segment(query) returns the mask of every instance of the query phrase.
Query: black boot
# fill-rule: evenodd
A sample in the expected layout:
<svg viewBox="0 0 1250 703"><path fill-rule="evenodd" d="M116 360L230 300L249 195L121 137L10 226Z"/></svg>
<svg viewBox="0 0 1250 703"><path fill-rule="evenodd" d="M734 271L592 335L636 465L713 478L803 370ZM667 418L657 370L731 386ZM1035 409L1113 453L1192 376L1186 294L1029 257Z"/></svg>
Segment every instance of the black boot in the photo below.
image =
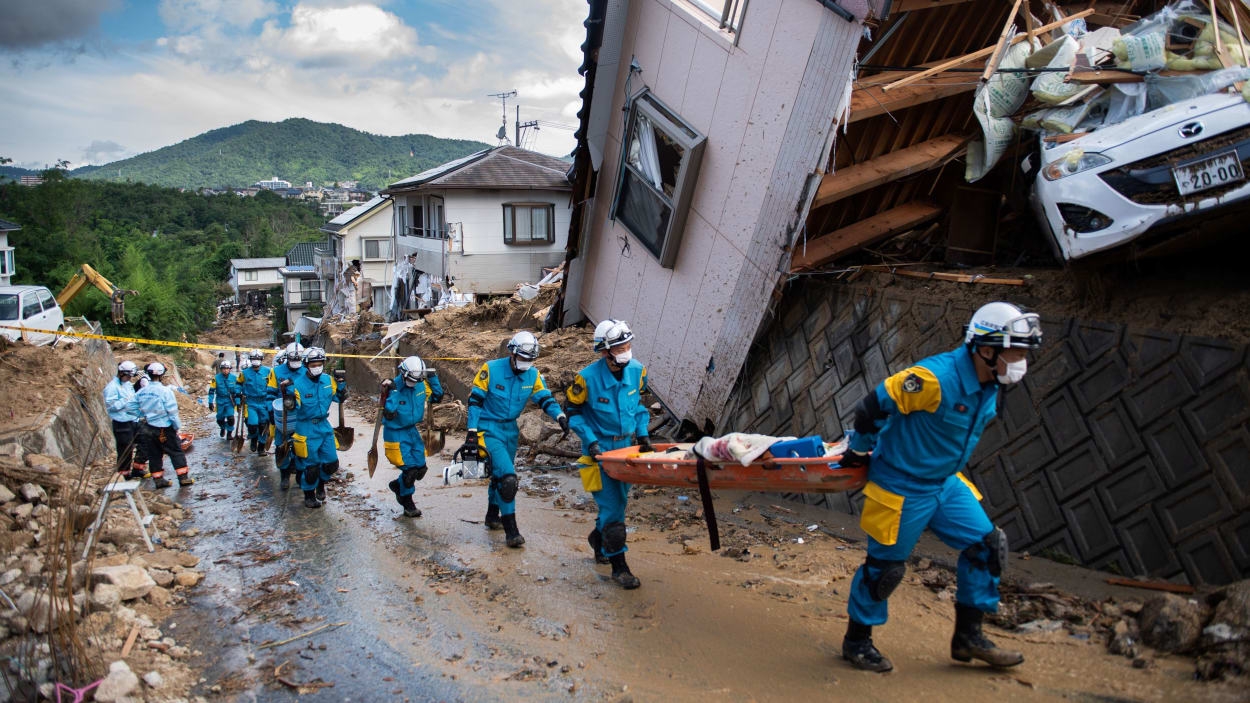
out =
<svg viewBox="0 0 1250 703"><path fill-rule="evenodd" d="M305 490L304 492L304 504L306 508L315 509L321 507L322 503L316 497L315 491Z"/></svg>
<svg viewBox="0 0 1250 703"><path fill-rule="evenodd" d="M400 497L399 502L403 509L403 513L405 517L415 518L422 516L422 511L418 508L415 505L411 495Z"/></svg>
<svg viewBox="0 0 1250 703"><path fill-rule="evenodd" d="M249 440L249 448L251 452L256 452L258 447L257 438L253 435Z"/></svg>
<svg viewBox="0 0 1250 703"><path fill-rule="evenodd" d="M640 585L640 580L631 573L623 553L612 556L608 559L612 566L612 579L627 590L637 589Z"/></svg>
<svg viewBox="0 0 1250 703"><path fill-rule="evenodd" d="M154 478L154 488L160 489L170 487L172 484L172 482L162 477L163 478Z"/></svg>
<svg viewBox="0 0 1250 703"><path fill-rule="evenodd" d="M521 535L517 526L515 514L501 516L500 520L505 531L506 543L508 547L514 548L518 548L525 544L525 538Z"/></svg>
<svg viewBox="0 0 1250 703"><path fill-rule="evenodd" d="M853 621L848 624L848 629L842 644L842 658L848 661L854 667L858 669L882 673L893 670L892 662L878 651L871 639L871 626L863 625Z"/></svg>
<svg viewBox="0 0 1250 703"><path fill-rule="evenodd" d="M219 425L219 433L220 437L226 437L226 430L224 425Z"/></svg>
<svg viewBox="0 0 1250 703"><path fill-rule="evenodd" d="M325 480L319 478L317 484L315 491L315 496L319 501L326 502L326 497Z"/></svg>
<svg viewBox="0 0 1250 703"><path fill-rule="evenodd" d="M599 529L595 528L588 536L588 542L593 551L595 564L607 564L611 561L602 553L602 535Z"/></svg>
<svg viewBox="0 0 1250 703"><path fill-rule="evenodd" d="M291 480L291 476L290 472L284 470L281 471L280 480L279 486L280 490L288 490L290 486Z"/></svg>
<svg viewBox="0 0 1250 703"><path fill-rule="evenodd" d="M983 612L976 608L956 603L956 616L955 631L951 643L951 657L957 661L966 662L978 659L994 667L1005 668L1021 664L1024 660L1023 655L1019 652L999 648L982 633L982 624Z"/></svg>
<svg viewBox="0 0 1250 703"><path fill-rule="evenodd" d="M500 518L500 514L499 507L493 503L488 505L488 509L484 521L485 526L489 530L498 530L503 528L503 524Z"/></svg>

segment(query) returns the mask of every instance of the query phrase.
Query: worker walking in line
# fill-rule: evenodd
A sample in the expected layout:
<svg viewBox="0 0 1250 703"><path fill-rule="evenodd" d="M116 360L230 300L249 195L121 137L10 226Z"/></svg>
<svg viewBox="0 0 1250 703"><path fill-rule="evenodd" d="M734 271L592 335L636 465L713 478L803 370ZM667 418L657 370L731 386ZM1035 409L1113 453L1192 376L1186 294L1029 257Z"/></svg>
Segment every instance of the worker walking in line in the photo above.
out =
<svg viewBox="0 0 1250 703"><path fill-rule="evenodd" d="M281 396L282 381L288 380L292 381L302 373L304 349L302 345L293 342L275 358L275 363L269 375L267 385L269 396L274 401L271 406L275 437L278 443L285 445L289 443L294 432L294 415L288 411L287 425L284 429L280 424L282 419ZM293 451L275 452L275 464L280 473L280 490L286 490L290 487L291 477L297 469Z"/></svg>
<svg viewBox="0 0 1250 703"><path fill-rule="evenodd" d="M129 404L130 412L146 422L146 429L143 434L147 457L150 463L151 473L156 488L166 488L173 484L164 477L163 457L168 456L178 478L180 487L191 486L195 481L189 474L189 470L178 434L181 425L177 401L173 391L164 384L166 370L163 364L156 362L148 365L146 372L152 381L132 397Z"/></svg>
<svg viewBox="0 0 1250 703"><path fill-rule="evenodd" d="M270 397L268 383L271 372L270 368L264 365L264 353L259 349L252 349L248 356L248 364L239 375L241 390L245 403L247 414L245 421L248 429L249 447L255 453L264 453L264 447L269 437L270 425Z"/></svg>
<svg viewBox="0 0 1250 703"><path fill-rule="evenodd" d="M1004 531L992 524L980 504L981 494L961 471L973 453L986 423L995 417L999 388L1022 380L1027 368L1026 353L1040 347L1042 335L1038 316L1005 302L994 302L977 309L968 326L963 347L927 358L885 380L862 400L855 410L854 430L842 466L869 466L860 525L868 535L867 558L852 580L848 604L849 622L841 653L855 668L881 672L892 670L892 663L877 650L871 639L872 627L887 622L888 598L904 577L907 559L926 527L959 553L955 606L955 630L951 643L951 658L965 662L977 659L996 667L1012 667L1024 661L1020 653L999 648L982 634L982 613L997 611L1000 579L1009 551Z"/></svg>
<svg viewBox="0 0 1250 703"><path fill-rule="evenodd" d="M238 379L232 372L233 364L228 360L222 359L218 365L218 371L210 382L209 391L209 410L216 410L216 418L221 437L231 440L235 427L235 415L241 400Z"/></svg>
<svg viewBox="0 0 1250 703"><path fill-rule="evenodd" d="M595 329L594 348L602 357L578 373L566 393L571 427L581 440L584 456L580 459L583 487L592 494L598 509L595 529L587 536L597 563L611 563L613 580L626 589L639 588L640 580L632 574L625 559L627 531L625 517L630 485L615 479L603 472L595 459L605 451L639 444L642 452L653 451L649 438L649 412L640 399L647 388L645 367L632 356L632 331L624 321L608 319L599 323Z"/></svg>
<svg viewBox="0 0 1250 703"><path fill-rule="evenodd" d="M214 360L211 366L213 375L216 375L219 369L220 364L225 360L225 352L219 352L217 356Z"/></svg>
<svg viewBox="0 0 1250 703"><path fill-rule="evenodd" d="M423 479L427 471L426 450L418 426L425 419L427 399L434 403L441 402L444 394L440 381L418 356L410 356L399 364L397 377L382 381L386 399L383 409L383 435L385 454L388 460L401 471L400 476L387 484L408 517L419 517L423 514L414 504L412 496L415 492L415 482Z"/></svg>
<svg viewBox="0 0 1250 703"><path fill-rule="evenodd" d="M534 363L540 352L538 341L531 332L522 331L516 333L507 344L509 356L484 363L475 377L468 402L468 431L465 448L483 447L488 457L490 477L485 523L488 529L504 528L507 547L518 548L526 542L520 533L515 516L518 484L514 463L519 441L517 421L527 401L531 401L558 422L565 434L569 431L569 420L549 390Z"/></svg>
<svg viewBox="0 0 1250 703"><path fill-rule="evenodd" d="M135 449L139 442L138 434L139 428L138 416L130 411L130 401L136 393L132 382L139 368L133 361L125 360L118 364L116 376L104 388L103 397L107 412L110 417L116 450L116 470L120 479L132 478L131 473L134 469Z"/></svg>
<svg viewBox="0 0 1250 703"><path fill-rule="evenodd" d="M326 499L325 485L339 469L336 439L329 419L330 407L333 402L344 403L349 393L339 371L332 375L324 373L327 357L323 348L311 347L304 355L304 372L279 383L294 391L285 398L287 410L294 412L295 422L292 440L296 463L306 508L319 508Z"/></svg>

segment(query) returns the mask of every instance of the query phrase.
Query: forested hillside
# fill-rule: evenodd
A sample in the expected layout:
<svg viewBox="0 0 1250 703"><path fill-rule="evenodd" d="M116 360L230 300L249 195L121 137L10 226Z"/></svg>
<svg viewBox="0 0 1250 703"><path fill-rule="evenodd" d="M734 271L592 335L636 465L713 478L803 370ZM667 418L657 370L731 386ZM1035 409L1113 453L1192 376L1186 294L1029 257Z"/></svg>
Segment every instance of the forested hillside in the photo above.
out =
<svg viewBox="0 0 1250 703"><path fill-rule="evenodd" d="M421 133L389 137L367 133L336 124L317 123L306 119L290 119L277 123L253 121L210 131L173 145L113 163L76 169L70 173L73 177L189 188L232 186L241 187L275 176L301 187L307 181L319 186L339 181L356 180L365 189L378 190L386 184L488 147L483 142L443 139Z"/></svg>
<svg viewBox="0 0 1250 703"><path fill-rule="evenodd" d="M314 205L282 198L266 191L254 197L204 196L157 186L108 183L69 178L54 170L42 186L0 185L0 218L20 224L21 230L10 234L9 243L15 247L16 275L13 282L45 285L56 294L83 262L92 265L118 286L138 290L140 294L126 301L128 323L122 329L109 326L108 299L94 288L82 291L65 312L105 322L105 327L128 335L160 339L192 338L214 321L216 301L231 294L226 282L230 258L282 256L296 242L322 240L318 228L323 222Z"/></svg>

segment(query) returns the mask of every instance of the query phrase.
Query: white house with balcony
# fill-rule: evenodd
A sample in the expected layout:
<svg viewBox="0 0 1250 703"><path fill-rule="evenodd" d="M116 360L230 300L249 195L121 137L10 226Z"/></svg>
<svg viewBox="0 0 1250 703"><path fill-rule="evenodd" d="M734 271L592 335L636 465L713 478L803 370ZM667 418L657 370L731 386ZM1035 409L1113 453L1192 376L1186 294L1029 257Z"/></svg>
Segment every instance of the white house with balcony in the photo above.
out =
<svg viewBox="0 0 1250 703"><path fill-rule="evenodd" d="M14 249L8 242L8 233L20 230L20 225L0 219L0 285L10 285L12 277L15 273L15 262Z"/></svg>
<svg viewBox="0 0 1250 703"><path fill-rule="evenodd" d="M331 312L354 312L363 307L371 307L379 312L390 308L389 296L394 267L392 232L393 201L389 198L378 196L337 216L320 229L328 234L325 246L316 250L315 265L330 304Z"/></svg>
<svg viewBox="0 0 1250 703"><path fill-rule="evenodd" d="M307 316L319 317L325 301L321 281L315 266L316 244L311 242L295 244L288 252L284 260L284 265L280 271L283 281L283 298L288 330L295 330L300 319Z"/></svg>
<svg viewBox="0 0 1250 703"><path fill-rule="evenodd" d="M570 185L566 175L570 164L553 157L509 145L483 150L392 184L381 192L394 200L393 221L396 256L406 257L418 273L401 286L407 299L395 301L397 307L412 308L411 297L420 272L427 273L437 286L442 282L462 293L487 294L511 293L517 284L541 280L543 267L554 267L562 261L570 223Z"/></svg>
<svg viewBox="0 0 1250 703"><path fill-rule="evenodd" d="M267 291L282 285L282 277L279 271L287 261L279 256L270 258L239 258L230 260L230 286L234 292L233 300L236 304L263 305L267 300Z"/></svg>

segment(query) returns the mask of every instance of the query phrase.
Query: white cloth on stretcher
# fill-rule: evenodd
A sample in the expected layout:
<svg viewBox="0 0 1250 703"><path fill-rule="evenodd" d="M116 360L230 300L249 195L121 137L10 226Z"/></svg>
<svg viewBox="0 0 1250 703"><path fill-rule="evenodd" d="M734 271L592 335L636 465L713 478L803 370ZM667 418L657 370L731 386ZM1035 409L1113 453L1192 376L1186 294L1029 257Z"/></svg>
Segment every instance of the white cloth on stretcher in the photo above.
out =
<svg viewBox="0 0 1250 703"><path fill-rule="evenodd" d="M796 439L793 437L776 437L758 434L731 433L719 438L705 437L699 440L693 447L693 451L708 461L721 462L738 461L742 466L747 466L764 454L774 443Z"/></svg>

